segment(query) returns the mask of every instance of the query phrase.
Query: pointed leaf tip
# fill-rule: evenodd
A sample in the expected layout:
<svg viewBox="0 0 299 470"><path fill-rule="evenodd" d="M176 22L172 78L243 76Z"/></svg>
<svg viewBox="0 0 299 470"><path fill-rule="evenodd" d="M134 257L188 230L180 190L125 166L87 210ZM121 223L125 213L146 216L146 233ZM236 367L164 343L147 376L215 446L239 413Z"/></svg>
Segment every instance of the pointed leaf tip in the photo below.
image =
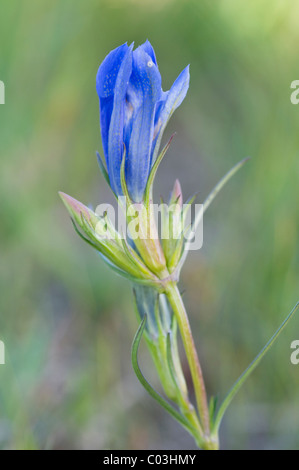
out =
<svg viewBox="0 0 299 470"><path fill-rule="evenodd" d="M93 211L77 200L70 196L62 192L59 192L59 195L72 218L77 222L79 226L82 226L82 215L93 227L97 225L98 219Z"/></svg>
<svg viewBox="0 0 299 470"><path fill-rule="evenodd" d="M82 213L89 218L90 218L89 212L90 210L80 202L78 201L72 197L64 193L60 192L59 194L62 200L69 211L73 214L78 214L78 215Z"/></svg>
<svg viewBox="0 0 299 470"><path fill-rule="evenodd" d="M183 201L182 190L181 185L178 179L176 179L174 184L173 189L171 193L169 204L177 203L182 209Z"/></svg>

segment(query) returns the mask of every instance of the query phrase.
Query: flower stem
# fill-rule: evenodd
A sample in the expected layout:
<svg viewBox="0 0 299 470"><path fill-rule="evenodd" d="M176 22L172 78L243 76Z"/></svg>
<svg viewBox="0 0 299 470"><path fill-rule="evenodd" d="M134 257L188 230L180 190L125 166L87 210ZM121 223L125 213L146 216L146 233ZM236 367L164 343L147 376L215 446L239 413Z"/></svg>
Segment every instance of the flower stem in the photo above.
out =
<svg viewBox="0 0 299 470"><path fill-rule="evenodd" d="M184 346L192 377L198 410L199 414L206 438L208 439L210 435L210 425L209 412L206 391L201 368L195 346L187 314L179 291L175 283L172 281L167 284L165 292L175 315L178 323Z"/></svg>

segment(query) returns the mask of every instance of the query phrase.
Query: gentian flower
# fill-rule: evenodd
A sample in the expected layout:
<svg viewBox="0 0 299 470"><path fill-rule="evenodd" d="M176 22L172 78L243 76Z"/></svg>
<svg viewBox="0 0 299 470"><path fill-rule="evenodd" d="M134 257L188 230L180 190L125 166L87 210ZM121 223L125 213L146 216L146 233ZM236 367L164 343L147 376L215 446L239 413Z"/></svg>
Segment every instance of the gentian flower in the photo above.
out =
<svg viewBox="0 0 299 470"><path fill-rule="evenodd" d="M100 66L97 75L96 87L100 103L100 118L103 149L111 188L116 195L122 195L121 179L120 175L122 159L125 158L125 174L127 187L131 198L135 202L142 201L148 178L153 164L157 157L162 136L167 123L172 114L185 98L189 85L189 67L185 68L175 81L169 91L163 92L161 85L161 78L154 51L149 41L145 43L133 51L133 45L129 46L125 43L109 53Z"/></svg>
<svg viewBox="0 0 299 470"><path fill-rule="evenodd" d="M193 435L198 446L207 450L219 449L218 431L224 414L232 399L272 345L299 307L299 302L272 338L235 384L217 410L215 398L208 400L200 364L195 347L187 314L177 285L180 271L188 251L189 236L196 228L200 218L196 217L190 228L185 226L186 217L193 198L184 207L180 184L176 180L168 204L162 210L161 238L157 229L151 202L153 181L158 167L170 143L171 139L159 155L159 149L163 133L170 117L186 96L189 84L189 67L184 68L167 93L162 90L160 74L152 45L147 41L134 51L133 46L123 45L109 53L99 68L97 76L97 91L100 102L100 116L102 140L107 169L100 158L99 163L105 177L116 196L125 195L130 206L137 214L136 218L128 209L126 216L128 234L120 233L109 218L108 213L100 215L65 193L59 193L70 214L76 231L82 239L99 252L103 259L114 271L130 280L133 285L136 306L141 322L133 342L131 355L133 368L139 381L156 401ZM143 334L146 341L166 396L167 401L147 382L138 363L138 347ZM177 342L178 328L181 336L192 379L197 408L190 402ZM202 215L223 186L248 159L245 159L235 166L223 177L204 202ZM132 238L132 221L140 236Z"/></svg>

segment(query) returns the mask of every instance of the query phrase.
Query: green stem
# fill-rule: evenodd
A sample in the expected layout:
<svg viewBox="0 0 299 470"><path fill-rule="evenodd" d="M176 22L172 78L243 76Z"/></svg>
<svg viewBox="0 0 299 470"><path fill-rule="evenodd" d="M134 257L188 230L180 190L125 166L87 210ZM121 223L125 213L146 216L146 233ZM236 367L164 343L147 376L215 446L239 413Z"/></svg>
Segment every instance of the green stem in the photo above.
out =
<svg viewBox="0 0 299 470"><path fill-rule="evenodd" d="M178 323L184 346L192 377L199 414L206 438L210 437L210 425L209 412L206 391L201 368L194 343L188 318L180 293L175 283L171 281L168 284L165 291Z"/></svg>

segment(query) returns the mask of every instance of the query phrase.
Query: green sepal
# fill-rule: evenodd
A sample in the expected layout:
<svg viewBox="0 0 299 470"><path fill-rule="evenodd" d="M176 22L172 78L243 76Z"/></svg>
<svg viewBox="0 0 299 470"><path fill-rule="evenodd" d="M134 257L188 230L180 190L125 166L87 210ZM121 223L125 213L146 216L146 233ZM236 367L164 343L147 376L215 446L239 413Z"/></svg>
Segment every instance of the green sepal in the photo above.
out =
<svg viewBox="0 0 299 470"><path fill-rule="evenodd" d="M125 168L126 150L124 146L124 151L121 163L120 172L120 176L121 186L123 193L126 198L128 203L130 204L134 203L133 202L129 194L129 193L126 182L125 172Z"/></svg>
<svg viewBox="0 0 299 470"><path fill-rule="evenodd" d="M107 214L103 217L99 217L90 209L75 199L63 193L59 193L67 209L71 216L72 222L78 235L87 243L99 252L107 260L109 260L110 265L117 269L119 274L124 275L126 272L126 277L134 282L149 286L153 286L159 289L159 280L144 264L135 251L126 244L109 220ZM77 225L79 226L86 236L86 237L78 230Z"/></svg>
<svg viewBox="0 0 299 470"><path fill-rule="evenodd" d="M102 253L98 252L103 260L114 272L122 277L126 278L128 280L133 283L139 284L143 286L150 287L155 287L155 281L148 279L138 277L135 277L127 272L123 270L114 264L106 257Z"/></svg>
<svg viewBox="0 0 299 470"><path fill-rule="evenodd" d="M102 160L101 156L100 156L99 152L96 152L98 164L101 171L101 172L110 188L111 188L109 176L103 161Z"/></svg>
<svg viewBox="0 0 299 470"><path fill-rule="evenodd" d="M102 253L99 249L98 245L97 245L87 238L81 233L76 225L75 220L71 219L73 225L76 232L82 240L83 240L88 244L94 248L100 255L104 262L117 274L121 276L134 283L140 284L146 286L153 286L153 282L150 280L145 279L137 278L131 275L117 266Z"/></svg>
<svg viewBox="0 0 299 470"><path fill-rule="evenodd" d="M183 206L183 199L182 192L179 180L176 180L173 188L171 192L168 204L162 204L162 228L161 232L163 249L167 264L170 274L173 270L173 264L176 264L176 260L181 253L181 248L183 243L182 236L184 231Z"/></svg>
<svg viewBox="0 0 299 470"><path fill-rule="evenodd" d="M92 241L98 244L98 250L104 255L116 266L122 270L126 271L134 278L141 278L151 280L153 285L155 283L156 279L153 274L149 271L141 271L139 266L137 266L135 260L124 251L123 245L123 241L120 237L119 241L104 238L99 236L95 231L88 223L82 213L82 224L81 226L85 233L90 237Z"/></svg>
<svg viewBox="0 0 299 470"><path fill-rule="evenodd" d="M62 192L58 193L70 215L80 226L81 224L81 214L83 214L88 221L94 226L96 225L99 219L98 218L91 209L72 197Z"/></svg>
<svg viewBox="0 0 299 470"><path fill-rule="evenodd" d="M98 246L82 234L77 227L75 222L73 218L71 218L72 223L74 228L76 232L80 237L82 239L88 244L98 251L99 251Z"/></svg>
<svg viewBox="0 0 299 470"><path fill-rule="evenodd" d="M155 176L159 166L162 160L166 153L169 148L173 138L174 138L175 132L171 137L168 142L162 150L158 157L155 161L150 172L145 191L144 200L145 205L148 207L150 200L152 197L152 189Z"/></svg>
<svg viewBox="0 0 299 470"><path fill-rule="evenodd" d="M127 256L136 267L138 269L143 273L149 277L153 276L153 275L136 252L136 251L132 249L132 248L127 241L124 236L121 239L123 247L124 250Z"/></svg>

